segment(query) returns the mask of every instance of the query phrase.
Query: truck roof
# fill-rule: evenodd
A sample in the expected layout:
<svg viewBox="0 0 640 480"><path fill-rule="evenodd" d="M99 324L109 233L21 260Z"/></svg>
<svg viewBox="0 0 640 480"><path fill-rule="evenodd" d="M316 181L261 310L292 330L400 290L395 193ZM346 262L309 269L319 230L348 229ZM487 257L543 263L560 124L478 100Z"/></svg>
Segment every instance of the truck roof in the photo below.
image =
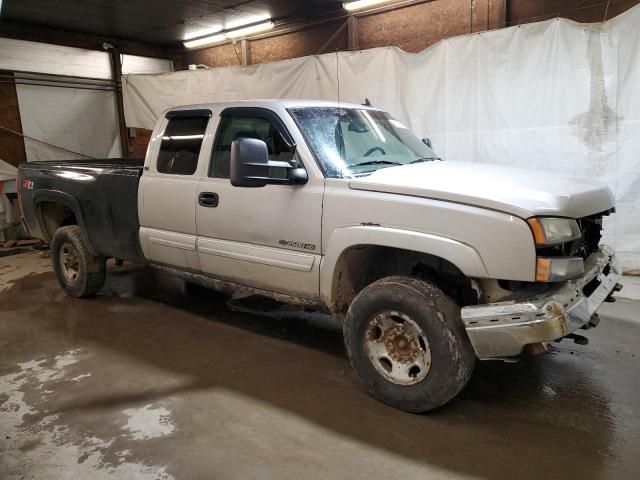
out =
<svg viewBox="0 0 640 480"><path fill-rule="evenodd" d="M274 107L289 108L312 107L333 107L354 108L378 110L374 107L350 103L322 100L296 99L257 99L253 100L244 100L206 103L176 106L170 108L166 111L190 109L207 109L218 110L229 107L259 107L273 109Z"/></svg>

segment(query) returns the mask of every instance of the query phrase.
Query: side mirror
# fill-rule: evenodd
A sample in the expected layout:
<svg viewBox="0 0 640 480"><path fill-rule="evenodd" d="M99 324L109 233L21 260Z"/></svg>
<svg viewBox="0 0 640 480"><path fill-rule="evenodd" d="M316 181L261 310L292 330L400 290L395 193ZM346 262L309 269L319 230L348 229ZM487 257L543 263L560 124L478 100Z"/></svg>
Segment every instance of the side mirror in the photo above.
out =
<svg viewBox="0 0 640 480"><path fill-rule="evenodd" d="M231 143L230 176L231 185L239 187L262 187L268 184L304 184L309 180L306 170L293 162L268 160L268 147L264 141L252 138L238 138Z"/></svg>
<svg viewBox="0 0 640 480"><path fill-rule="evenodd" d="M430 138L426 137L424 138L422 138L422 142L431 149L433 149L432 142Z"/></svg>

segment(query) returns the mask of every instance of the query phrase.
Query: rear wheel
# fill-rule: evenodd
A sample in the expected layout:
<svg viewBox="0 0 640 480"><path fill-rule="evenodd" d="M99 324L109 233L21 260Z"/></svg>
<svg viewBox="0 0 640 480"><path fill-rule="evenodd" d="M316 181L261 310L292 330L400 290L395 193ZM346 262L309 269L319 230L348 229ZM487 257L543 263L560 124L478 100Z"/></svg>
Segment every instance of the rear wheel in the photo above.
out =
<svg viewBox="0 0 640 480"><path fill-rule="evenodd" d="M466 384L472 373L475 361L475 356L460 318L460 309L455 302L432 284L418 279L407 277L387 277L364 288L356 297L349 308L343 328L346 348L352 365L359 379L373 396L390 405L409 412L422 412L441 406L456 396Z"/></svg>
<svg viewBox="0 0 640 480"><path fill-rule="evenodd" d="M60 227L54 234L51 244L51 252L53 268L59 283L68 295L79 298L95 295L103 286L106 278L106 258L92 254L85 238L79 226L75 225Z"/></svg>

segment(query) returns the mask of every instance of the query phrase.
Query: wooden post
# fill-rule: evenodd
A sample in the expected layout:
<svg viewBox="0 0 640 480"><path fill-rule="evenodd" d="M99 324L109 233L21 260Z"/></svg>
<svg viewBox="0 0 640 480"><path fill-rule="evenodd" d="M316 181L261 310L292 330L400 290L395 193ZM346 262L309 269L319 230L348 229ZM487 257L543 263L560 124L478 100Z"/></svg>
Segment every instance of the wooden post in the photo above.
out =
<svg viewBox="0 0 640 480"><path fill-rule="evenodd" d="M250 44L249 40L245 39L241 39L241 64L242 66L246 66L251 65L251 51Z"/></svg>
<svg viewBox="0 0 640 480"><path fill-rule="evenodd" d="M358 18L355 16L351 16L347 27L348 45L348 50L359 50L359 39L358 22Z"/></svg>
<svg viewBox="0 0 640 480"><path fill-rule="evenodd" d="M119 129L122 157L127 159L129 156L129 150L128 133L124 114L124 110L122 90L122 82L121 53L117 47L113 47L108 49L111 59L112 73L112 77L115 82L115 96Z"/></svg>

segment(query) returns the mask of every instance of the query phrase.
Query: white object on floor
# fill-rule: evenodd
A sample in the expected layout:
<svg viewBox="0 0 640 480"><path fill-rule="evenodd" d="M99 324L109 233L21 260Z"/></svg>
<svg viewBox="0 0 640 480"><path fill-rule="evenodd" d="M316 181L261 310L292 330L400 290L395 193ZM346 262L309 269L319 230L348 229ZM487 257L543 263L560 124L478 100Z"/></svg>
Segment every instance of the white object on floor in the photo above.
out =
<svg viewBox="0 0 640 480"><path fill-rule="evenodd" d="M15 180L17 176L17 168L8 163L0 158L0 182L9 181Z"/></svg>

